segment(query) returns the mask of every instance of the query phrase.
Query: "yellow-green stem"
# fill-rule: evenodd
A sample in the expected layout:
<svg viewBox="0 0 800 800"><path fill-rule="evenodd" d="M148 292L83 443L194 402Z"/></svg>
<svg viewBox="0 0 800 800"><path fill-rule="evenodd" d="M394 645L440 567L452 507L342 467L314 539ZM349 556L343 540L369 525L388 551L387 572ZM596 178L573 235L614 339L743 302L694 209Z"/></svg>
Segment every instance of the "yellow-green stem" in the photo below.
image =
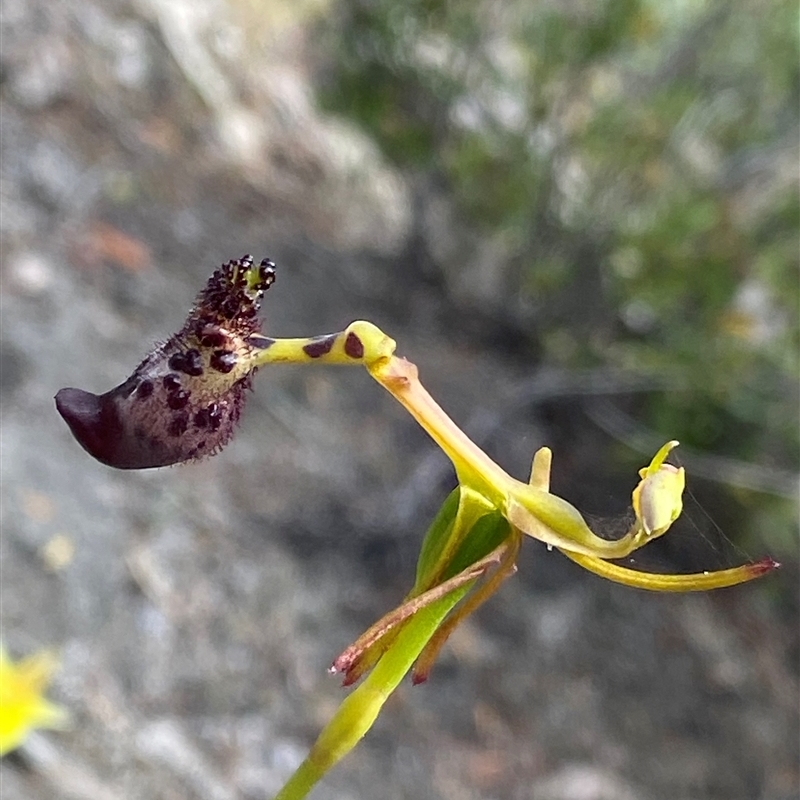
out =
<svg viewBox="0 0 800 800"><path fill-rule="evenodd" d="M396 398L436 442L453 463L461 483L481 493L491 502L499 508L505 500L503 488L514 480L466 435L443 410L422 385L418 378L418 371L415 365L405 359L394 357L367 365L370 374Z"/></svg>
<svg viewBox="0 0 800 800"><path fill-rule="evenodd" d="M597 558L574 553L564 550L566 556L579 565L605 579L631 587L652 591L667 592L680 592L703 591L734 586L758 578L777 566L770 560L729 569L690 574L665 574L649 573L631 569Z"/></svg>
<svg viewBox="0 0 800 800"><path fill-rule="evenodd" d="M469 589L468 585L456 590L451 594L420 610L407 622L391 648L387 651L362 683L341 704L314 744L308 756L274 800L300 800L305 797L316 782L355 746L371 727L385 702L406 674L444 618Z"/></svg>

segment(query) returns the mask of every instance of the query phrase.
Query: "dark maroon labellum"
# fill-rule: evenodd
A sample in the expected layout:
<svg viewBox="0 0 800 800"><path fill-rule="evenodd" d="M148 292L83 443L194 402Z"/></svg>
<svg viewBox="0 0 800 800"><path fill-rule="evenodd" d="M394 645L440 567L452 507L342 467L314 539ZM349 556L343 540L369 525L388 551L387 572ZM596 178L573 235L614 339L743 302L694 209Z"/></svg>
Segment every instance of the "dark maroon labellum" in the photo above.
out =
<svg viewBox="0 0 800 800"><path fill-rule="evenodd" d="M216 453L230 440L243 408L253 370L247 371L246 352L264 348L265 337L260 336L259 310L263 294L275 280L275 265L266 258L255 268L251 256L228 262L214 273L197 299L181 331L148 355L125 382L101 396L72 387L58 391L55 405L77 440L91 455L107 465L127 470L165 466Z"/></svg>
<svg viewBox="0 0 800 800"><path fill-rule="evenodd" d="M125 432L118 410L112 398L107 395L99 396L79 389L65 388L58 392L55 399L58 410L67 423L78 442L94 457L106 464L117 462L119 466L128 467L131 459L135 462L139 459L132 453L120 452Z"/></svg>

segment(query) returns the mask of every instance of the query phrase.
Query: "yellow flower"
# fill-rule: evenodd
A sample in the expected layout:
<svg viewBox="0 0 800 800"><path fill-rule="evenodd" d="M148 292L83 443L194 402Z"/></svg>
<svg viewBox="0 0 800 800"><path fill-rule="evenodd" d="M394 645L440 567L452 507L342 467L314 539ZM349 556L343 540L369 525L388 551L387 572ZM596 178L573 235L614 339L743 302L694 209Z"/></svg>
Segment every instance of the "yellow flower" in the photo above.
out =
<svg viewBox="0 0 800 800"><path fill-rule="evenodd" d="M63 728L67 722L67 713L65 709L47 700L43 695L58 664L55 655L45 650L14 663L0 643L0 756L20 746L32 730L39 728Z"/></svg>
<svg viewBox="0 0 800 800"><path fill-rule="evenodd" d="M665 462L665 458L679 442L673 440L664 445L659 451L648 466L639 471L641 481L634 490L632 496L632 504L636 517L644 534L648 537L654 538L665 532L680 515L682 508L682 496L685 485L685 473L683 467L677 468Z"/></svg>

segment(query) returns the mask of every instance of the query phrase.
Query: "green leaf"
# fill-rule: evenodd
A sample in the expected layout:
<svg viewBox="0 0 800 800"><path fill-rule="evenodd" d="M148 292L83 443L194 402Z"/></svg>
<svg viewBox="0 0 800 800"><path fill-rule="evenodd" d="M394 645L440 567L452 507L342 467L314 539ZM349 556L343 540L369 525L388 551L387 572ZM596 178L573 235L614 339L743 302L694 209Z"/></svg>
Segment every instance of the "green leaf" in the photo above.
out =
<svg viewBox="0 0 800 800"><path fill-rule="evenodd" d="M444 573L442 578L447 579L457 574L487 555L500 545L511 534L511 526L498 510L482 516L473 526L464 539Z"/></svg>
<svg viewBox="0 0 800 800"><path fill-rule="evenodd" d="M418 560L414 587L412 595L424 589L434 572L451 534L458 509L460 496L460 487L456 487L445 500L429 528L423 542Z"/></svg>

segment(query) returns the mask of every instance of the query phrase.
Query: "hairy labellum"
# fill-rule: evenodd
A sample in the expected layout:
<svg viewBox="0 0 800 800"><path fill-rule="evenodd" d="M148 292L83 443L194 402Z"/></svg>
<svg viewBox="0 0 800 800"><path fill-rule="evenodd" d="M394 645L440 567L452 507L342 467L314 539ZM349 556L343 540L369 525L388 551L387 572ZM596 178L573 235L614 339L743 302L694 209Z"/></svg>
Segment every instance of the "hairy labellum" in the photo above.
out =
<svg viewBox="0 0 800 800"><path fill-rule="evenodd" d="M57 408L80 444L94 457L110 466L127 470L165 466L214 454L230 440L242 411L253 371L250 357L258 347L260 324L258 315L263 294L275 280L275 265L267 258L256 267L250 255L227 263L214 273L197 299L182 329L148 355L125 382L101 396L75 388L61 389L55 397Z"/></svg>

